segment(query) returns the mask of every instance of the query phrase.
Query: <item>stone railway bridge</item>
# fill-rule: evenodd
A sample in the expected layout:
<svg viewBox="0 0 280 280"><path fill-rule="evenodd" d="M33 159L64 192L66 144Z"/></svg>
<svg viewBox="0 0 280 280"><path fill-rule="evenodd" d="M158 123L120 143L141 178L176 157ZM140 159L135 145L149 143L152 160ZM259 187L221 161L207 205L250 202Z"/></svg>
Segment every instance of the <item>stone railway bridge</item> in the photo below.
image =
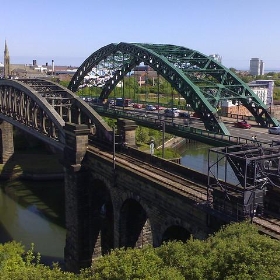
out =
<svg viewBox="0 0 280 280"><path fill-rule="evenodd" d="M67 269L76 271L89 265L93 259L102 255L117 247L141 247L147 244L158 246L165 240L176 239L187 240L191 234L198 238L203 238L227 222L244 218L244 196L232 192L232 200L224 202L224 188L216 188L214 193L208 189L209 182L207 177L176 164L144 154L134 149L136 124L127 120L118 120L117 126L128 146L124 151L116 153L114 132L95 111L72 92L76 90L87 72L101 62L108 67L117 64L119 68L105 84L101 96L106 97L123 75L142 62L147 63L159 71L191 103L195 110L206 114L211 117L204 120L206 129L214 126L218 133L227 131L215 116L217 101L220 97L240 98L256 117L274 123L261 103L240 81L227 70L209 58L197 52L169 45L169 56L167 47L123 43L119 45L112 44L101 49L89 57L81 66L74 77L68 89L50 81L35 79L13 80L0 80L1 160L5 164L14 153L13 136L13 125L46 143L62 154L65 177L66 211L66 230L65 261ZM213 88L212 98L206 98L202 93L209 95L206 84L202 90L190 78L186 78L184 73L189 72L191 77L197 79L199 70L206 75L215 77L218 82ZM239 170L243 166L238 162ZM178 67L179 56L181 60Z"/></svg>
<svg viewBox="0 0 280 280"><path fill-rule="evenodd" d="M137 165L133 170L135 158L129 156L129 161L125 158L120 162L119 155L114 162L112 155L112 148L108 150L114 143L112 130L94 110L70 91L52 82L44 80L0 80L1 160L4 163L8 162L14 151L13 140L13 125L51 146L62 155L65 175L66 211L66 226L67 232L65 250L65 263L68 268L75 271L90 264L93 259L118 247L141 247L146 244L158 246L165 240L175 238L186 239L192 234L197 237L203 238L212 230L207 227L207 214L202 210L195 210L197 203L205 203L206 195L206 190L199 191L199 195L186 196L182 190L177 193L172 189L172 176L169 180L168 188L161 177L153 178L152 174ZM136 126L132 121L118 120L118 129L124 133L125 140L132 151L135 144L135 132ZM106 152L97 149L89 143L89 138L97 140L97 143L110 143L106 147ZM184 188L182 181L179 187ZM142 164L148 161L143 159Z"/></svg>
<svg viewBox="0 0 280 280"><path fill-rule="evenodd" d="M61 154L65 173L66 217L66 226L67 232L65 250L65 262L68 269L77 271L82 267L89 266L93 259L118 247L141 247L147 244L158 246L165 240L176 239L187 240L191 234L198 238L206 237L209 233L218 228L223 221L216 221L214 215L211 227L209 212L204 209L207 199L207 177L164 160L158 159L157 165L162 166L155 171L155 167L150 160L150 155L144 154L133 148L135 144L135 123L128 120L118 120L118 129L123 133L130 155L122 156L118 152L114 160L112 151L113 139L112 131L88 104L79 99L70 91L52 82L43 80L0 80L1 153L3 163L7 162L14 152L13 139L13 125L50 145ZM175 184L175 174L168 171L173 169L180 173L180 177ZM186 178L200 178L199 186ZM97 148L100 144L109 143L102 148ZM91 145L92 141L97 141L97 145ZM141 159L137 165L137 158ZM190 191L186 191L187 184Z"/></svg>

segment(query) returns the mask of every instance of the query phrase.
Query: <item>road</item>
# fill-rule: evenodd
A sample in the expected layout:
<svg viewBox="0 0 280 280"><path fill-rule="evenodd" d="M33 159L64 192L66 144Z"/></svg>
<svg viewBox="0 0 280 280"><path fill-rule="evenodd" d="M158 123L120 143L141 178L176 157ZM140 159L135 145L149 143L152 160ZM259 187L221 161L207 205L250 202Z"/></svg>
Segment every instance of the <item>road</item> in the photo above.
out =
<svg viewBox="0 0 280 280"><path fill-rule="evenodd" d="M259 141L263 142L280 141L280 135L269 134L267 128L263 128L259 126L253 121L249 121L252 126L251 129L236 128L234 125L237 119L233 119L222 117L222 119L226 126L232 136L241 137L243 138L252 139L252 136L256 136ZM165 120L165 122L173 122L177 124L183 124L188 126L192 126L204 130L205 128L203 123L200 119L191 117L190 119L182 118L173 118L164 116L164 109L160 110L152 111L148 111L144 109L131 108L131 107L124 108L120 107L116 107L115 110L123 110L123 109L127 112L140 116L144 116L148 118L148 119Z"/></svg>

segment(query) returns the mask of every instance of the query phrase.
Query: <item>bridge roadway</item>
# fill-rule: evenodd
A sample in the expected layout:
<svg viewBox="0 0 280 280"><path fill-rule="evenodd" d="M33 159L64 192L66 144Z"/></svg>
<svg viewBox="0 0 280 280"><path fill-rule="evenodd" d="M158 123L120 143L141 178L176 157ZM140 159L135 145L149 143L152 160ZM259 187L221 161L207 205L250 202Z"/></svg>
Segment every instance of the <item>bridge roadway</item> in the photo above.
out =
<svg viewBox="0 0 280 280"><path fill-rule="evenodd" d="M195 203L196 207L204 209L204 211L208 212L220 218L224 219L224 221L229 222L228 218L231 219L222 215L215 210L213 208L207 194L208 190L206 183L207 179L205 175L199 173L190 175L187 167L176 168L178 164L170 162L166 165L162 162L169 162L160 159L160 163L156 162L155 158L149 155L144 157L138 152L136 157L133 148L127 147L121 151L123 152L117 152L115 156L115 164L118 166L123 166L138 174L160 184L161 186L190 199ZM276 213L266 210L265 210L261 217L258 215L251 218L251 222L257 225L260 231L272 237L280 240L280 216ZM111 152L104 150L99 144L97 147L95 143L88 146L88 150L90 153L94 153L107 159L110 157L113 163L114 158ZM231 192L231 196L240 196L240 193ZM262 129L257 129L258 132L261 133ZM137 158L140 154L141 159ZM174 171L176 169L176 174Z"/></svg>
<svg viewBox="0 0 280 280"><path fill-rule="evenodd" d="M253 126L249 129L236 128L234 124L237 120L232 118L222 117L221 118L231 135L224 135L210 132L205 129L204 124L200 119L191 117L190 119L180 118L174 118L164 117L164 110L151 111L147 111L144 109L137 109L117 107L108 109L106 107L90 103L90 104L100 115L115 118L124 118L134 120L137 124L156 129L162 129L162 125L164 121L166 132L181 137L192 139L216 146L223 145L245 143L250 142L253 136L257 136L258 141L265 143L269 143L273 141L279 141L280 137L277 135L268 134L268 129L260 126L254 121L247 120Z"/></svg>

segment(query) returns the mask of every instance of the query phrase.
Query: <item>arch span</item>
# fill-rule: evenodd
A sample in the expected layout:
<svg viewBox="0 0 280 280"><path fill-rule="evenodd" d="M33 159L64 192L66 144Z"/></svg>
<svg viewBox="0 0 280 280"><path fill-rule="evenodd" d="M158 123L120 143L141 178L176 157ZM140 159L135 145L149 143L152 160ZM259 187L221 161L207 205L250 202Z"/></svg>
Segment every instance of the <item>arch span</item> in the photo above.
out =
<svg viewBox="0 0 280 280"><path fill-rule="evenodd" d="M50 81L39 79L32 79L12 80L2 79L0 82L0 118L14 125L45 142L54 146L58 149L63 150L65 143L65 138L64 127L66 122L78 124L86 124L89 128L96 127L96 132L99 138L108 140L112 143L112 130L100 116L84 101L72 92L56 83Z"/></svg>
<svg viewBox="0 0 280 280"><path fill-rule="evenodd" d="M142 245L152 244L152 232L149 218L148 218L146 213L142 206L134 199L129 199L124 202L121 210L120 217L120 247L124 247L139 248L144 246Z"/></svg>
<svg viewBox="0 0 280 280"><path fill-rule="evenodd" d="M184 228L180 226L176 225L170 226L172 227L167 228L162 237L162 244L163 242L174 241L180 241L178 240L185 242L191 237L191 233Z"/></svg>
<svg viewBox="0 0 280 280"><path fill-rule="evenodd" d="M237 101L248 109L255 118L256 122L265 127L269 124L278 125L278 121L269 115L268 108L249 87L231 71L210 57L194 50L179 46L163 44L122 43L116 44L110 44L101 48L88 57L80 67L72 79L69 85L69 90L77 91L84 78L93 68L100 64L104 67L113 69L109 78L104 82L102 92L100 96L101 99L108 98L111 92L121 79L136 66L143 63L152 67L160 75L166 79L178 93L182 96L195 112L199 113L206 129L225 134L229 134L228 130L218 115L218 110L222 102L229 100Z"/></svg>

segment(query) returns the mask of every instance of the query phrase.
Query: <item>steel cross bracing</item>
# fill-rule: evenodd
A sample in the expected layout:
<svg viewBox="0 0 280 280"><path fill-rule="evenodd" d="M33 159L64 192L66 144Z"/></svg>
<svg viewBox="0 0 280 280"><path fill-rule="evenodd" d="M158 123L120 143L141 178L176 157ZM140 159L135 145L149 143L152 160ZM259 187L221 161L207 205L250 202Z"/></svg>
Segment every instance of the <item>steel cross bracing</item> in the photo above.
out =
<svg viewBox="0 0 280 280"><path fill-rule="evenodd" d="M220 133L229 134L227 129L219 117L217 112L220 107L223 100L231 100L246 107L252 114L255 118L256 122L265 127L269 124L278 125L278 121L269 115L268 108L248 86L231 71L210 57L196 51L183 47L171 45L159 44L123 43L117 44L110 44L101 48L86 59L75 74L69 85L69 89L73 91L77 91L85 76L94 68L102 67L108 69L108 75L102 86L101 99L106 99L120 80L136 66L143 63L152 67L158 74L165 78L178 93L182 96L195 112L199 113L206 129Z"/></svg>
<svg viewBox="0 0 280 280"><path fill-rule="evenodd" d="M77 124L85 124L91 129L95 125L97 135L102 138L112 142L112 131L103 119L84 101L67 89L53 82L40 79L33 79L11 80L2 79L0 82L0 119L9 122L23 130L52 145L59 149L63 149L65 144L65 136L63 128L66 122Z"/></svg>
<svg viewBox="0 0 280 280"><path fill-rule="evenodd" d="M243 214L253 214L252 209L255 209L257 205L263 206L263 198L266 192L275 188L279 188L279 184L280 178L279 174L280 166L280 146L271 144L261 144L256 142L240 145L234 145L225 147L213 148L209 149L208 160L208 194L209 192L208 202L212 204L213 202L213 198L210 194L214 191L219 191L224 194L220 197L227 201L231 201L235 203L234 197L242 197L244 212ZM234 172L238 182L234 184L227 177L229 173L229 165ZM216 205L226 205L226 203L216 201ZM224 213L225 215L227 210L223 208ZM233 210L228 209L230 213ZM222 166L219 162L223 162Z"/></svg>

